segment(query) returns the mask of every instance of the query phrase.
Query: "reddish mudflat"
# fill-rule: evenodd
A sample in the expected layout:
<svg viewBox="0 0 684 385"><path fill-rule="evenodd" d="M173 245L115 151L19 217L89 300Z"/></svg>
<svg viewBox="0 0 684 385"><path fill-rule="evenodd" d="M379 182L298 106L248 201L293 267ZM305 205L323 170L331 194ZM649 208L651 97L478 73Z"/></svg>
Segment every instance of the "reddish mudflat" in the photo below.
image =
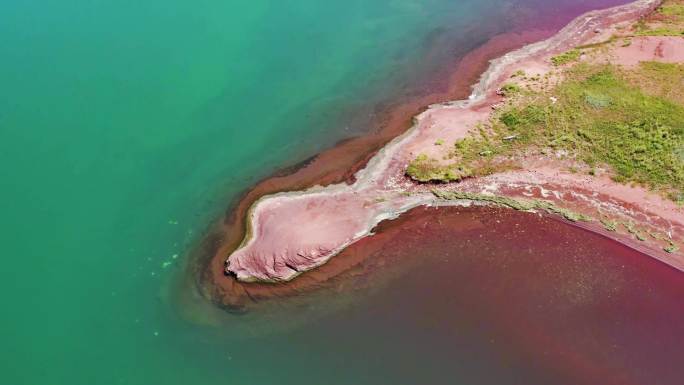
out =
<svg viewBox="0 0 684 385"><path fill-rule="evenodd" d="M684 340L684 277L679 271L602 236L549 217L501 208L416 208L395 221L382 223L376 236L363 239L311 274L330 274L335 268L346 271L317 286L308 273L285 286L300 285L301 293L293 289L291 298L262 303L249 315L235 318L220 329L231 330L237 321L249 324L268 317L271 307L279 309L272 323L280 325L304 314L309 321L290 330L240 344L237 360L264 365L286 377L306 375L306 383L346 384L355 383L434 384L600 384L604 385L681 384L684 372L681 362ZM332 312L320 310L334 305L339 298L353 298L352 304ZM261 349L268 342L272 349Z"/></svg>
<svg viewBox="0 0 684 385"><path fill-rule="evenodd" d="M439 383L451 376L476 383L575 384L680 384L684 374L681 362L684 340L684 278L679 271L601 236L548 217L499 209L446 208L442 209L417 209L390 226L386 226L374 240L363 240L350 247L342 258L352 258L355 254L371 252L356 269L356 279L351 282L340 281L340 290L367 285L389 265L400 263L406 274L388 284L350 315L339 315L305 334L338 332L332 343L348 339L365 347L354 334L360 330L377 332L399 352L390 354L389 359L404 360L403 365L392 363L397 375ZM383 348L371 349L370 356Z"/></svg>

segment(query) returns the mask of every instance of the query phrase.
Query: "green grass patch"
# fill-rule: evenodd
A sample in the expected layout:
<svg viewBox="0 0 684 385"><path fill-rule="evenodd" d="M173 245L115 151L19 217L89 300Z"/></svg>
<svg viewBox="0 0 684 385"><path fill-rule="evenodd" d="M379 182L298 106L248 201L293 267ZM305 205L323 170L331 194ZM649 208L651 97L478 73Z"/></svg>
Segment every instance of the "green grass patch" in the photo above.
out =
<svg viewBox="0 0 684 385"><path fill-rule="evenodd" d="M472 171L464 166L458 165L441 165L435 160L430 158L426 155L422 154L412 161L407 168L406 173L412 179L422 183L435 182L455 182L472 175Z"/></svg>
<svg viewBox="0 0 684 385"><path fill-rule="evenodd" d="M610 221L606 219L601 219L600 221L602 225L603 225L605 229L612 232L616 232L617 230L617 223L613 221Z"/></svg>
<svg viewBox="0 0 684 385"><path fill-rule="evenodd" d="M674 253L678 251L680 249L673 243L670 244L670 245L662 249L666 252L669 253Z"/></svg>
<svg viewBox="0 0 684 385"><path fill-rule="evenodd" d="M482 158L506 158L532 150L538 150L544 153L556 150L563 150L592 167L596 165L609 165L613 171L613 178L618 182L638 184L661 190L671 197L681 197L684 192L684 107L662 96L645 93L628 79L625 72L613 66L597 66L580 63L566 70L564 81L548 94L542 93L522 97L499 113L491 128L486 131L481 129L479 135L457 141L452 155L468 168L475 169ZM655 81L670 82L669 74L680 70L666 65L647 64L637 71L656 72L648 74L640 73L638 77L647 76ZM548 99L551 93L558 99L555 104ZM516 140L505 140L512 137Z"/></svg>
<svg viewBox="0 0 684 385"><path fill-rule="evenodd" d="M645 93L663 97L679 104L684 105L684 65L671 63L649 62L641 62L639 70L630 74L630 79L633 85L641 88Z"/></svg>
<svg viewBox="0 0 684 385"><path fill-rule="evenodd" d="M617 39L614 37L609 38L609 39L595 43L593 43L582 45L576 47L577 50L582 50L586 49L603 47L608 45L614 42Z"/></svg>
<svg viewBox="0 0 684 385"><path fill-rule="evenodd" d="M665 2L657 9L649 22L642 20L636 24L636 35L641 36L684 36L684 4L680 1L669 0Z"/></svg>
<svg viewBox="0 0 684 385"><path fill-rule="evenodd" d="M665 3L659 8L658 12L666 16L676 19L675 21L684 21L684 4L669 3Z"/></svg>
<svg viewBox="0 0 684 385"><path fill-rule="evenodd" d="M500 90L503 95L506 96L510 96L520 92L521 90L520 86L516 84L511 83L507 83L502 86Z"/></svg>
<svg viewBox="0 0 684 385"><path fill-rule="evenodd" d="M566 52L551 58L551 62L556 66L561 66L573 62L577 61L581 55L581 50L577 49L573 49Z"/></svg>
<svg viewBox="0 0 684 385"><path fill-rule="evenodd" d="M513 73L511 77L514 78L525 78L526 76L526 74L524 70L518 70L514 73Z"/></svg>
<svg viewBox="0 0 684 385"><path fill-rule="evenodd" d="M639 36L684 36L684 29L678 27L660 27L652 29L648 29L637 31L636 35Z"/></svg>

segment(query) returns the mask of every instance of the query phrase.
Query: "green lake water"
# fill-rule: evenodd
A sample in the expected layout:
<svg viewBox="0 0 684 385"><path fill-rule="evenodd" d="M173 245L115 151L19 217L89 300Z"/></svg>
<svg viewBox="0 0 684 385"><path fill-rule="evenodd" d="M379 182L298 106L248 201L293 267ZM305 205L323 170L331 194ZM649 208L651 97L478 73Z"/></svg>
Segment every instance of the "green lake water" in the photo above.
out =
<svg viewBox="0 0 684 385"><path fill-rule="evenodd" d="M268 337L252 339L239 328L218 328L187 320L165 294L189 247L241 191L280 167L293 164L344 138L371 130L353 112L367 114L375 104L419 89L420 80L436 67L514 25L509 16L531 14L524 1L435 0L315 1L232 0L166 1L51 0L31 1L5 0L0 5L0 153L2 217L0 235L3 247L1 291L3 298L0 381L7 385L80 384L318 384L328 373L276 360L282 346L297 345L301 363L336 359L333 346L326 357L307 349L307 333L274 332ZM454 43L428 62L421 59L437 36ZM310 377L279 377L281 372L310 373ZM368 377L356 383L383 383L378 378Z"/></svg>

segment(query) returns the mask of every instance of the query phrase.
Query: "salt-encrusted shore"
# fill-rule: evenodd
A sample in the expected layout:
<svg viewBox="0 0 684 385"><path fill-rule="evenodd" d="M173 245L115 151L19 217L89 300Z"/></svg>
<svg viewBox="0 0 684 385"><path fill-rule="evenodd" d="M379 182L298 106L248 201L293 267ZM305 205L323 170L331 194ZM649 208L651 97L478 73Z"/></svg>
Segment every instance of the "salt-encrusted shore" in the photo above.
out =
<svg viewBox="0 0 684 385"><path fill-rule="evenodd" d="M589 13L578 18L550 39L526 47L495 60L476 86L470 99L433 106L417 117L413 128L394 140L374 156L363 169L355 174L355 182L267 196L255 203L249 211L246 236L241 246L231 254L226 263L226 272L245 282L278 282L287 281L326 262L349 245L371 234L377 224L421 205L473 204L472 200L446 200L438 198L429 187L413 183L404 176L407 164L418 154L433 149L436 140L452 141L465 137L476 124L490 118L493 105L501 101L495 92L516 70L523 69L529 73L545 74L552 70L548 58L576 46L606 40L616 25L634 20L651 11L660 3L656 0L642 0L627 5ZM524 198L542 198L560 206L590 215L594 211L635 222L663 232L673 240L681 238L684 233L684 212L675 204L643 189L618 185L607 178L589 178L569 173L547 164L542 167L530 159L524 170L498 174L461 183L439 186L445 190ZM629 237L617 236L623 241L684 271L684 257L680 254L663 252L661 243L667 240L659 239L645 243L632 242ZM677 60L665 54L647 60ZM598 223L584 225L593 230L602 231ZM618 57L626 57L627 53L615 52ZM650 55L647 48L638 52Z"/></svg>

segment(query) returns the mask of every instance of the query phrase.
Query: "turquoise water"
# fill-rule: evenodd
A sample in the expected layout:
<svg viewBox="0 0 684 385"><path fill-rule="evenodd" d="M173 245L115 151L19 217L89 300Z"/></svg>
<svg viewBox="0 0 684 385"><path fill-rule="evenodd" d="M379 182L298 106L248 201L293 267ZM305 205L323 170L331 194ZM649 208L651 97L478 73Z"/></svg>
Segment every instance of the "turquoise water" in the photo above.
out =
<svg viewBox="0 0 684 385"><path fill-rule="evenodd" d="M258 351L278 352L278 346L293 343L291 334L276 332L272 337L249 340L243 329L223 330L183 317L165 295L170 281L180 269L186 250L237 194L277 168L295 163L344 138L371 130L352 113L417 90L426 72L515 24L509 16L534 14L522 1L432 0L329 1L203 0L193 2L167 1L7 1L0 3L0 162L3 210L0 235L3 246L3 347L0 357L3 384L99 384L310 383L296 376L275 383L283 364L238 359L258 356ZM454 44L430 62L421 59L436 35L450 37ZM306 337L298 336L296 343L306 345Z"/></svg>

